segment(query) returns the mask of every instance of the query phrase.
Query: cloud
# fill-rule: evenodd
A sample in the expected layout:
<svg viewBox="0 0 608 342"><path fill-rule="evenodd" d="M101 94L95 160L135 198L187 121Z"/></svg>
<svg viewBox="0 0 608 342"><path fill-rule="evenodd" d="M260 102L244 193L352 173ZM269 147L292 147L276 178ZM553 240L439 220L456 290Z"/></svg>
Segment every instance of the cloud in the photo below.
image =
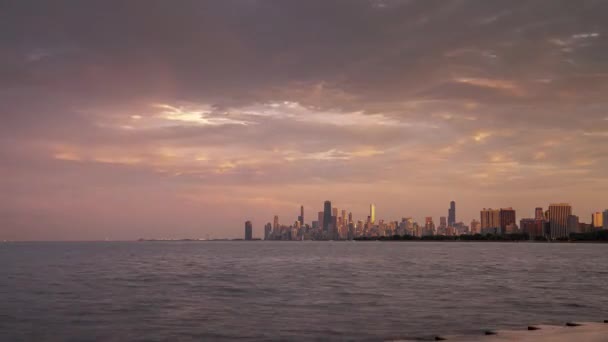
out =
<svg viewBox="0 0 608 342"><path fill-rule="evenodd" d="M162 109L160 117L163 119L170 121L176 121L184 123L188 123L202 125L209 125L213 126L237 124L238 125L248 125L249 123L245 121L237 120L226 117L212 116L213 112L212 108L209 107L201 109L193 109L181 107L176 107L165 104L156 105L156 107Z"/></svg>
<svg viewBox="0 0 608 342"><path fill-rule="evenodd" d="M445 216L443 198L457 199L459 220L475 219L481 206L515 206L520 217L566 193L580 216L597 209L608 186L604 171L608 165L606 94L608 90L605 2L588 0L576 7L553 1L515 2L419 1L232 1L139 4L109 0L79 4L17 2L0 14L0 157L0 206L6 214L0 238L46 239L163 236L168 232L184 236L240 236L244 219L252 219L257 228L276 213L288 223L297 216L292 209L302 203L314 213L327 198L363 217L369 202L376 202L383 218Z"/></svg>
<svg viewBox="0 0 608 342"><path fill-rule="evenodd" d="M475 78L458 78L454 80L457 83L465 84L484 88L488 88L500 90L509 92L515 95L520 96L524 94L523 90L518 86L514 83L510 81L493 79Z"/></svg>

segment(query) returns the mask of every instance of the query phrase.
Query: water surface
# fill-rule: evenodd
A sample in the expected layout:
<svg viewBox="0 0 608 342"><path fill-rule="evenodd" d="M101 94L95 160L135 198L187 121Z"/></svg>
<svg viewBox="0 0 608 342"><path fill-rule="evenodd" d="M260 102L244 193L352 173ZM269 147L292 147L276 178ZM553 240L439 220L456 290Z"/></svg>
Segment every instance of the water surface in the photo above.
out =
<svg viewBox="0 0 608 342"><path fill-rule="evenodd" d="M0 331L5 341L103 341L300 340L342 340L373 341L402 338L426 338L439 334L473 333L492 328L522 328L529 324L548 323L560 324L566 321L596 321L608 318L608 245L592 244L478 243L452 242L100 242L78 243L0 243Z"/></svg>

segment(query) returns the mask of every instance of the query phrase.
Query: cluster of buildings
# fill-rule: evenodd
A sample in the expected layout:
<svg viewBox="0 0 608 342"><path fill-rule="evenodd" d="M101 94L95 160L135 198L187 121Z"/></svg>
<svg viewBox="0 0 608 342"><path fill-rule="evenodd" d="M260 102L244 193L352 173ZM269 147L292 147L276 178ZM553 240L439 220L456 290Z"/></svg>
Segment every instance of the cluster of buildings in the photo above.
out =
<svg viewBox="0 0 608 342"><path fill-rule="evenodd" d="M608 211L592 213L592 223L588 224L579 222L579 217L572 214L572 207L565 203L550 204L547 211L540 207L536 208L534 218L525 218L520 220L518 226L516 218L516 211L512 208L491 209L485 208L480 211L480 219L471 221L469 226L461 222L456 222L456 203L451 200L447 216L441 216L437 226L432 217L426 217L424 224L420 224L409 217L405 217L398 221L386 221L376 219L376 206L372 203L369 208L369 214L365 220L354 220L352 213L333 207L331 201L324 201L323 211L318 212L315 220L309 225L304 222L304 207L300 206L300 213L294 223L289 225L281 224L278 216L274 216L273 223L268 222L264 228L264 240L349 240L359 238L389 237L395 235L408 235L417 237L434 236L449 236L483 234L503 235L508 234L527 234L532 239L540 238L555 239L568 237L570 233L582 233L589 232L599 229L608 229ZM246 221L245 226L245 240L253 240L253 229L251 221Z"/></svg>
<svg viewBox="0 0 608 342"><path fill-rule="evenodd" d="M572 214L572 207L566 203L557 203L555 204L550 204L548 210L544 211L541 207L536 208L534 218L525 218L520 221L519 231L523 233L529 234L531 238L538 237L543 237L553 239L568 237L570 233L586 233L601 229L608 229L608 210L592 213L591 224L580 222L579 217Z"/></svg>

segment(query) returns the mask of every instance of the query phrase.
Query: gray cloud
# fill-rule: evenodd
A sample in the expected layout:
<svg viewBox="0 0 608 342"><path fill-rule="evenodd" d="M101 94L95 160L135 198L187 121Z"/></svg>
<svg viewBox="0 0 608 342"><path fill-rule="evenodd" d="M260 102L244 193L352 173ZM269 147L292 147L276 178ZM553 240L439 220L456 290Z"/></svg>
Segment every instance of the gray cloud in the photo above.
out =
<svg viewBox="0 0 608 342"><path fill-rule="evenodd" d="M242 221L251 217L258 227L276 213L288 222L301 202L314 213L324 199L351 206L357 216L363 217L367 202L376 202L386 219L444 215L445 203L454 198L459 202L459 218L469 221L481 206L515 206L520 217L530 214L533 207L553 201L570 201L584 220L590 212L608 207L601 195L608 187L604 176L608 161L608 122L606 117L608 82L608 26L603 15L608 9L606 1L401 1L397 0L275 1L95 1L80 5L70 1L24 1L3 3L0 10L0 154L4 162L0 167L0 224L9 227L0 238L50 239L163 237L176 223L182 236L240 236Z"/></svg>

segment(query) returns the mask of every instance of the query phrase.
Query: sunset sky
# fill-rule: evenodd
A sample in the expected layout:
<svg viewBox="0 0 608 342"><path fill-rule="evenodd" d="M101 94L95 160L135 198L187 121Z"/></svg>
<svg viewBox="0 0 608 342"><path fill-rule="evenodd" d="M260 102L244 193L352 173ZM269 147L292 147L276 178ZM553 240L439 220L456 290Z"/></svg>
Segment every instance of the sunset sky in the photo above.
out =
<svg viewBox="0 0 608 342"><path fill-rule="evenodd" d="M608 207L608 1L433 1L349 0L85 1L48 1L11 0L0 2L0 239L47 240L132 239L142 237L242 237L245 220L252 220L256 237L276 213L284 224L294 223L303 204L307 223L315 219L325 200L351 211L356 219L365 219L370 202L376 204L378 218L397 220L410 215L424 223L424 216L446 216L450 199L457 202L457 220L469 224L482 207L515 207L518 219L533 216L535 206L547 207L550 202L569 202L582 222L590 222L591 213Z"/></svg>

